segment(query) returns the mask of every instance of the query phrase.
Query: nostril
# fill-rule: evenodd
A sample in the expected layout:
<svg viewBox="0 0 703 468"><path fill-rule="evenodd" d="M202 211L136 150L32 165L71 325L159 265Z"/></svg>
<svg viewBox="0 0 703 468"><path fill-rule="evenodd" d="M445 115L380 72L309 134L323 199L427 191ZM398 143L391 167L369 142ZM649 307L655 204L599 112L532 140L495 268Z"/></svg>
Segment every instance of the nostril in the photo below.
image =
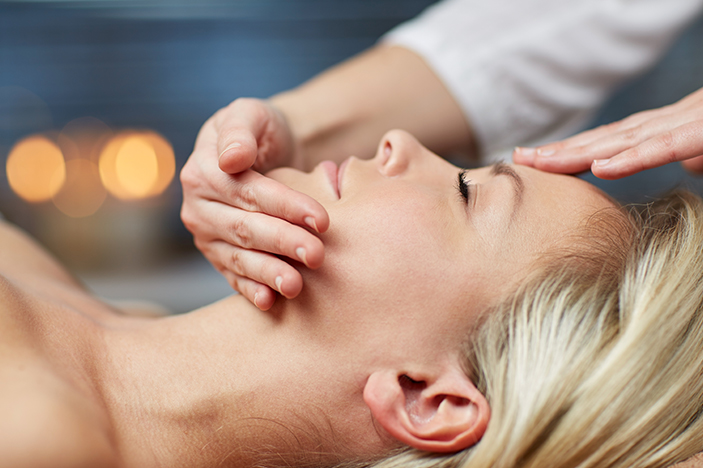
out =
<svg viewBox="0 0 703 468"><path fill-rule="evenodd" d="M389 162L391 158L392 150L391 144L387 139L382 143L382 147L379 153L379 157L378 158L380 163L380 167L385 167Z"/></svg>
<svg viewBox="0 0 703 468"><path fill-rule="evenodd" d="M408 160L402 141L398 141L390 135L390 138L386 137L380 142L375 159L377 162L379 171L386 177L394 177L399 175L405 171L408 164Z"/></svg>

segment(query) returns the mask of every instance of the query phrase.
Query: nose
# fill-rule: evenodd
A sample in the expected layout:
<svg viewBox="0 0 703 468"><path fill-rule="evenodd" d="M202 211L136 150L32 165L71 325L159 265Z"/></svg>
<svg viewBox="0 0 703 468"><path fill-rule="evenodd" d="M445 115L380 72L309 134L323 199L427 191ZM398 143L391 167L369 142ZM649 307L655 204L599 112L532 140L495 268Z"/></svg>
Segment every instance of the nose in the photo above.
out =
<svg viewBox="0 0 703 468"><path fill-rule="evenodd" d="M380 172L387 177L399 176L408 170L413 163L422 153L422 148L419 142L410 134L402 130L391 130L384 135L379 145L375 158Z"/></svg>

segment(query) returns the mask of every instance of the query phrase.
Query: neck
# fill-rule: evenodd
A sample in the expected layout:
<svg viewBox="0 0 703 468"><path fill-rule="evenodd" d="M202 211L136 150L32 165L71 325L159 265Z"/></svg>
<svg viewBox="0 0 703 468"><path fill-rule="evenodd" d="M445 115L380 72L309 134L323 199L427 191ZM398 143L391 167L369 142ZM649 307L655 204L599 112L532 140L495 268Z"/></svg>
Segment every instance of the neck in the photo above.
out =
<svg viewBox="0 0 703 468"><path fill-rule="evenodd" d="M307 322L318 319L297 309L294 302L280 300L273 312L264 314L238 295L232 297L189 314L151 321L127 321L105 333L106 352L99 381L112 420L125 466L249 466L270 460L286 464L314 463L318 465L333 464L356 453L362 456L377 452L387 445L373 429L370 414L361 397L366 376L358 363L342 360L327 337L317 338Z"/></svg>

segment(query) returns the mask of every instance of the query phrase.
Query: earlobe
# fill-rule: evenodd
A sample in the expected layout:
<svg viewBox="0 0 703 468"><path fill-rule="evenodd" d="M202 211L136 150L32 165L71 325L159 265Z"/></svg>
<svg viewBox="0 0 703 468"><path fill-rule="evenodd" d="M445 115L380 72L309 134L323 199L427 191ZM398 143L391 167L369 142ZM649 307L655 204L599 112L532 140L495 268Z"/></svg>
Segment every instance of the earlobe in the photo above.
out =
<svg viewBox="0 0 703 468"><path fill-rule="evenodd" d="M414 380L405 375L389 370L376 372L369 377L364 392L364 399L374 417L384 428L387 432L400 441L417 449L434 452L455 452L473 445L483 436L490 418L490 409L487 401L470 380L461 370L453 369L445 372L432 379Z"/></svg>

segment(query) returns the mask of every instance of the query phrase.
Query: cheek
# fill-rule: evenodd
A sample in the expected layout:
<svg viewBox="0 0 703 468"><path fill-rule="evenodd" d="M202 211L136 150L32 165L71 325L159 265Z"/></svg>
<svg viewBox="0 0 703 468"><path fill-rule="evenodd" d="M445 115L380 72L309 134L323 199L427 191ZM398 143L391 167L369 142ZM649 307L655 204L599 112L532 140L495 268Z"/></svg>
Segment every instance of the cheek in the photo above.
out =
<svg viewBox="0 0 703 468"><path fill-rule="evenodd" d="M451 247L447 242L446 224L436 207L424 200L406 200L388 197L383 199L383 203L375 202L345 206L331 215L331 224L334 228L332 246L339 242L340 248L338 252L333 252L349 266L357 265L368 273L382 277L392 272L391 278L399 279L404 275L421 275L423 270L431 271L436 263L446 263L451 260Z"/></svg>
<svg viewBox="0 0 703 468"><path fill-rule="evenodd" d="M408 318L441 310L465 312L469 304L478 304L481 290L485 290L480 265L473 265L463 246L456 245L467 238L457 240L446 210L422 198L411 199L388 196L381 204L377 200L371 203L340 206L330 214L331 220L330 231L323 237L326 247L325 265L314 274L326 285L327 291L343 304L355 304L359 308L367 307L395 311L396 318Z"/></svg>

